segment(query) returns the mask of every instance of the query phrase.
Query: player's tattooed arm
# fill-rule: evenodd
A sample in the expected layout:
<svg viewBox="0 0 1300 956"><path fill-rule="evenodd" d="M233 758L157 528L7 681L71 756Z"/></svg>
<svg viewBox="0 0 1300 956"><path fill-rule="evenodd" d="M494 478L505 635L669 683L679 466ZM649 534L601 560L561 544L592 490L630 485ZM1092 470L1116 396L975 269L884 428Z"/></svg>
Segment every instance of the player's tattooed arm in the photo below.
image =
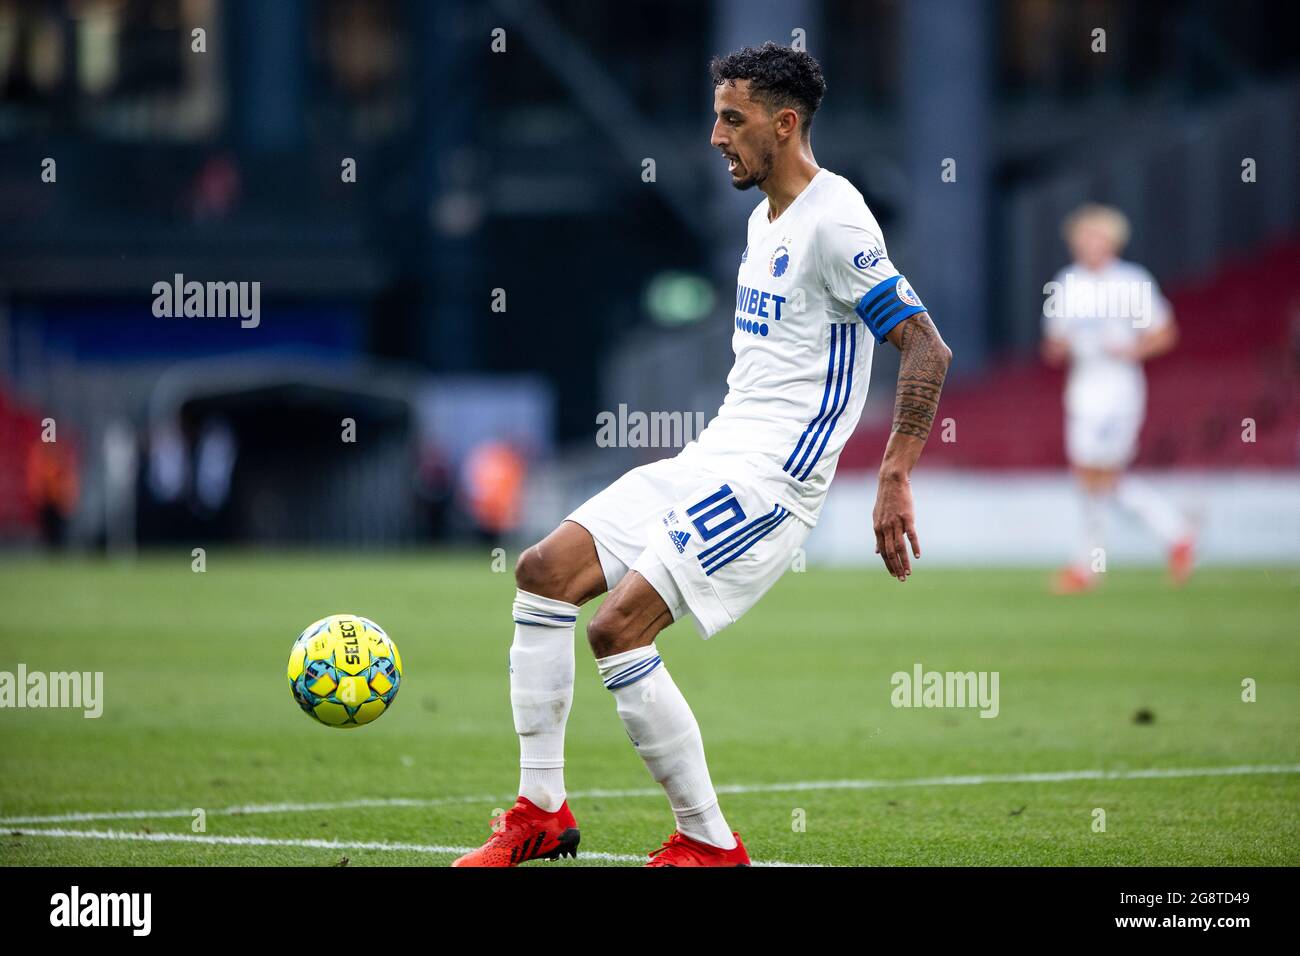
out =
<svg viewBox="0 0 1300 956"><path fill-rule="evenodd" d="M942 387L950 364L952 355L927 312L921 312L896 326L886 336L898 347L902 355L898 380L892 431L917 438L923 442L927 439L934 420Z"/></svg>
<svg viewBox="0 0 1300 956"><path fill-rule="evenodd" d="M890 573L905 582L911 571L907 547L910 542L913 555L919 559L921 553L916 529L909 475L920 455L935 419L939 398L952 355L927 313L921 312L897 325L886 336L902 354L897 388L893 426L882 463L873 520L877 550Z"/></svg>

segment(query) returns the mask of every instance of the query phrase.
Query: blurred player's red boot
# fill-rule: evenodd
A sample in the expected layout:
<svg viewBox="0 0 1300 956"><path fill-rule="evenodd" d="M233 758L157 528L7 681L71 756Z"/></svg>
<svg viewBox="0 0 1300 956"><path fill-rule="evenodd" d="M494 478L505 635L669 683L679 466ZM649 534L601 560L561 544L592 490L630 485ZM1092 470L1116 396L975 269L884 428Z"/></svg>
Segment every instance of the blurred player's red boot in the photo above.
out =
<svg viewBox="0 0 1300 956"><path fill-rule="evenodd" d="M1059 571L1053 581L1052 588L1053 593L1058 595L1084 593L1095 587L1096 582L1094 574L1075 566L1070 566Z"/></svg>
<svg viewBox="0 0 1300 956"><path fill-rule="evenodd" d="M651 867L729 867L750 866L750 860L738 833L733 832L737 845L729 851L694 840L676 831L670 838L658 849L650 852L651 861L645 865Z"/></svg>
<svg viewBox="0 0 1300 956"><path fill-rule="evenodd" d="M1170 550L1168 560L1168 567L1170 579L1175 586L1182 586L1190 578L1194 565L1194 544L1193 539L1189 537L1178 542Z"/></svg>
<svg viewBox="0 0 1300 956"><path fill-rule="evenodd" d="M511 867L533 859L556 859L562 856L576 857L580 836L576 822L565 801L554 814L543 810L521 795L512 808L493 820L494 834L482 847L458 858L451 866L458 867Z"/></svg>

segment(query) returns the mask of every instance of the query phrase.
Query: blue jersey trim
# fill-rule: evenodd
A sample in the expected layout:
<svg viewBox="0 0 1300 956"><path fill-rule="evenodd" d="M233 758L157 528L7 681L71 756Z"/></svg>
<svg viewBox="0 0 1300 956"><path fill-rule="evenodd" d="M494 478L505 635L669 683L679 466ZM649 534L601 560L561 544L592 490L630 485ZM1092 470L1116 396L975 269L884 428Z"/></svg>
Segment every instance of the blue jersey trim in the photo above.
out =
<svg viewBox="0 0 1300 956"><path fill-rule="evenodd" d="M826 380L821 405L818 413L805 429L798 442L783 466L783 471L790 472L792 464L804 445L810 434L825 415L833 382L835 378L835 362L837 347L837 334L834 325L831 333Z"/></svg>
<svg viewBox="0 0 1300 956"><path fill-rule="evenodd" d="M832 326L832 355L837 355L838 360L834 376L834 390L827 389L831 399L827 405L825 394L822 409L805 431L805 438L812 430L811 439L804 448L803 438L787 463L786 471L801 480L805 480L821 455L820 449L814 456L812 451L820 444L823 449L835 422L847 404L852 374L852 367L856 357L856 325L852 323L840 323ZM802 454L791 468L790 463L798 452L798 446L803 448ZM845 361L846 343L852 355L846 367ZM853 341L845 343L849 337Z"/></svg>
<svg viewBox="0 0 1300 956"><path fill-rule="evenodd" d="M850 338L850 353L842 403L831 418L822 438L821 444L816 453L798 478L806 481L819 461L840 417L848 406L851 396L853 381L853 370L856 358L856 325L845 325L846 331Z"/></svg>

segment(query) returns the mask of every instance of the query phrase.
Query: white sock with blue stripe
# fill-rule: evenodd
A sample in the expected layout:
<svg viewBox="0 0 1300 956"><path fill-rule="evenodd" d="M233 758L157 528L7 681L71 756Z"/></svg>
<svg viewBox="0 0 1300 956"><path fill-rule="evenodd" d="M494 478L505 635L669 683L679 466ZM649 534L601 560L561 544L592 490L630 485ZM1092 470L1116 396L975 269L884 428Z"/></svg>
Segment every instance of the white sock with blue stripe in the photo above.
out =
<svg viewBox="0 0 1300 956"><path fill-rule="evenodd" d="M662 663L654 644L596 660L603 683L615 696L617 711L632 742L653 777L665 789L680 832L694 840L731 850L737 843L722 813L708 772L700 731L692 710Z"/></svg>
<svg viewBox="0 0 1300 956"><path fill-rule="evenodd" d="M1115 495L1118 504L1141 520L1162 542L1167 548L1190 536L1189 524L1178 510L1146 484L1126 475L1118 482Z"/></svg>
<svg viewBox="0 0 1300 956"><path fill-rule="evenodd" d="M510 650L510 690L515 727L520 739L520 793L542 809L552 812L558 809L565 799L563 768L565 726L572 702L575 663L574 638L578 606L518 589L513 607L515 634Z"/></svg>

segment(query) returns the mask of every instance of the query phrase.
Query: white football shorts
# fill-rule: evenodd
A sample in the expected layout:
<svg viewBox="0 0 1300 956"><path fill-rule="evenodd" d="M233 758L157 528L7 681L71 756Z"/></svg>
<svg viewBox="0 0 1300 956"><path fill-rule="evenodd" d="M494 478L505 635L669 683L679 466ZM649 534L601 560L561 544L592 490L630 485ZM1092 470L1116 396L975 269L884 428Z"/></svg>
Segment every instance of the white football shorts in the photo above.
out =
<svg viewBox="0 0 1300 956"><path fill-rule="evenodd" d="M770 485L759 479L743 463L685 453L632 469L570 514L567 519L580 524L593 535L609 589L613 589L630 568L640 573L663 598L676 621L689 611L701 636L707 638L742 617L789 567L812 528L778 503Z"/></svg>
<svg viewBox="0 0 1300 956"><path fill-rule="evenodd" d="M1122 469L1128 466L1136 455L1139 435L1144 415L1131 409L1098 413L1066 414L1066 451L1070 464L1082 467L1110 469Z"/></svg>

